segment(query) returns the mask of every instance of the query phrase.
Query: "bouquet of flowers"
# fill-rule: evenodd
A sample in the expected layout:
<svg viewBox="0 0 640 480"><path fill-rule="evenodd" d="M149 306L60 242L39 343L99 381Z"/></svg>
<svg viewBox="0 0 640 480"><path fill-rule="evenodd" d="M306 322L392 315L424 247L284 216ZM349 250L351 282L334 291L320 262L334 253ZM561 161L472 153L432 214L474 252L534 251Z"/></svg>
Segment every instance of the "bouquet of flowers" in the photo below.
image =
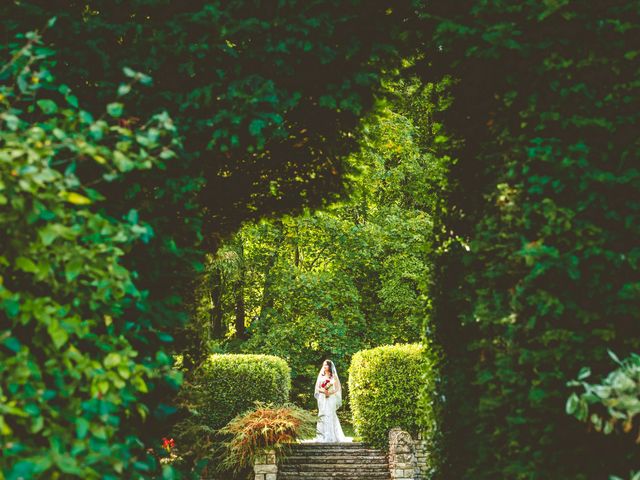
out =
<svg viewBox="0 0 640 480"><path fill-rule="evenodd" d="M321 385L321 389L326 391L327 393L331 390L332 386L330 379L326 379Z"/></svg>

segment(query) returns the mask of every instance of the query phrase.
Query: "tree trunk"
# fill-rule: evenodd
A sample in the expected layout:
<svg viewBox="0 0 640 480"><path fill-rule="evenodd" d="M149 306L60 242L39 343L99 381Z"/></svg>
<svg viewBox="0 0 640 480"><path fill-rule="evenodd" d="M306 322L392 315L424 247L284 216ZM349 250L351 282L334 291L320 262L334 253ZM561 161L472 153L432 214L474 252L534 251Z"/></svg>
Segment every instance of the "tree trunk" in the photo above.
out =
<svg viewBox="0 0 640 480"><path fill-rule="evenodd" d="M242 237L239 233L237 237L239 242L238 247L238 252L240 263L240 268L239 277L235 287L235 322L236 338L241 339L247 339L246 328L246 315L245 308L244 293L246 278L246 267L244 259L244 246Z"/></svg>
<svg viewBox="0 0 640 480"><path fill-rule="evenodd" d="M269 310L273 309L273 296L272 288L274 280L272 273L280 252L280 248L284 242L283 226L281 221L275 223L278 232L272 254L269 258L265 268L263 293L260 307L259 320L259 325L261 329L266 330L266 316Z"/></svg>
<svg viewBox="0 0 640 480"><path fill-rule="evenodd" d="M220 268L215 267L213 274L212 272L211 287L210 292L212 305L210 311L210 318L211 338L217 339L222 338L224 333L223 328L223 308L222 304L223 290L223 280Z"/></svg>
<svg viewBox="0 0 640 480"><path fill-rule="evenodd" d="M299 230L297 222L296 224L295 231L296 234L295 243L294 264L296 268L296 269L300 268L300 264L301 258L299 243Z"/></svg>

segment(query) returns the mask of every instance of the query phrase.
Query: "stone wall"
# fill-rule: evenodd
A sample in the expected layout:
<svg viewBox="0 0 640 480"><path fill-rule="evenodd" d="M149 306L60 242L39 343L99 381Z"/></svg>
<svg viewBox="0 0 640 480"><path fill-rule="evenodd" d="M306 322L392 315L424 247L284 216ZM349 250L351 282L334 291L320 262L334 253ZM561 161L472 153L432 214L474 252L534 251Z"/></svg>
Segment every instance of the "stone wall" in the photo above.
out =
<svg viewBox="0 0 640 480"><path fill-rule="evenodd" d="M418 436L418 439L413 439L409 433L398 428L392 428L389 433L389 467L392 480L427 480L427 449L426 442Z"/></svg>
<svg viewBox="0 0 640 480"><path fill-rule="evenodd" d="M255 475L254 480L277 480L277 474L278 470L276 460L276 455L273 450L269 450L257 456L254 465L254 471Z"/></svg>

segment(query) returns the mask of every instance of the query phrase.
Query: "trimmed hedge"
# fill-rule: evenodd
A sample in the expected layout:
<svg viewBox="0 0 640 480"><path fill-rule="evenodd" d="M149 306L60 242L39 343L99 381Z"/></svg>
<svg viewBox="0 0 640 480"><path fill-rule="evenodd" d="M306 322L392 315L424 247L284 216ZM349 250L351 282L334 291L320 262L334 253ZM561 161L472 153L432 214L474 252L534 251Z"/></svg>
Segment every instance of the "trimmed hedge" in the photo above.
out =
<svg viewBox="0 0 640 480"><path fill-rule="evenodd" d="M268 355L236 354L212 354L195 375L197 382L194 386L195 398L198 408L207 426L216 430L221 428L237 415L253 408L256 401L278 405L288 402L291 386L291 371L286 361L276 356Z"/></svg>
<svg viewBox="0 0 640 480"><path fill-rule="evenodd" d="M430 365L423 346L418 344L401 344L389 346L383 346L357 352L353 357L349 370L349 382L351 406L355 431L365 442L384 447L388 441L388 431L394 427L400 427L414 435L419 431L417 407L420 392L424 382L432 377Z"/></svg>

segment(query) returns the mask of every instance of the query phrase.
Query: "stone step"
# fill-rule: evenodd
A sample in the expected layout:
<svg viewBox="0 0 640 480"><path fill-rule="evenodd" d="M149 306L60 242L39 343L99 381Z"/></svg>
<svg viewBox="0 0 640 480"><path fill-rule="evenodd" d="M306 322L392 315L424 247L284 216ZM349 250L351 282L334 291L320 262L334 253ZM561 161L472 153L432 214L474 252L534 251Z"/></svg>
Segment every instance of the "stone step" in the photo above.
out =
<svg viewBox="0 0 640 480"><path fill-rule="evenodd" d="M359 474L348 472L327 472L322 473L318 472L278 472L278 480L389 480L390 476L389 472L363 472Z"/></svg>
<svg viewBox="0 0 640 480"><path fill-rule="evenodd" d="M388 466L383 464L366 465L368 464L344 465L337 465L329 463L323 464L312 464L282 465L277 468L279 472L325 472L329 466L333 472L352 472L356 473L361 472L388 472Z"/></svg>
<svg viewBox="0 0 640 480"><path fill-rule="evenodd" d="M335 448L350 449L367 448L371 448L371 445L359 443L356 444L352 443L295 443L290 445L295 448Z"/></svg>
<svg viewBox="0 0 640 480"><path fill-rule="evenodd" d="M331 456L331 457L354 458L383 457L387 457L383 452L371 450L372 451L363 451L351 453L348 452L336 451L316 452L296 451L285 452L285 457L297 456L313 458L318 457L326 457Z"/></svg>
<svg viewBox="0 0 640 480"><path fill-rule="evenodd" d="M324 464L330 463L337 464L353 464L357 463L372 464L387 464L387 460L386 456L382 455L347 456L335 455L328 455L320 457L316 456L295 455L291 455L285 458L280 462L284 464L313 463Z"/></svg>
<svg viewBox="0 0 640 480"><path fill-rule="evenodd" d="M298 448L310 447L315 448L320 448L324 447L329 448L333 447L348 448L361 448L369 446L362 442L304 442L292 444L293 447Z"/></svg>
<svg viewBox="0 0 640 480"><path fill-rule="evenodd" d="M325 444L306 444L302 445L298 444L294 444L290 447L295 449L314 450L342 450L349 451L365 449L371 449L375 447L367 445L353 445Z"/></svg>
<svg viewBox="0 0 640 480"><path fill-rule="evenodd" d="M372 462L366 460L362 460L351 462L334 462L330 460L322 461L317 461L313 459L301 459L293 462L283 462L278 465L279 468L289 467L299 469L305 467L311 468L313 469L324 468L328 465L332 465L337 468L346 469L360 468L360 466L364 466L366 468L378 469L383 468L387 468L388 462L377 459Z"/></svg>
<svg viewBox="0 0 640 480"><path fill-rule="evenodd" d="M315 473L314 476L302 477L297 474L293 473L294 474L278 474L277 480L368 480L372 478L372 477L359 475L355 476L346 476L342 477L328 476L319 476ZM391 478L388 474L386 477L373 477L376 480L391 480Z"/></svg>
<svg viewBox="0 0 640 480"><path fill-rule="evenodd" d="M305 442L298 444L292 445L287 456L280 461L278 467L278 480L389 480L390 476L386 452L360 442L329 443L317 442Z"/></svg>
<svg viewBox="0 0 640 480"><path fill-rule="evenodd" d="M369 480L370 477L364 476L365 477L360 476L354 477L329 477L325 476L317 477L319 476L311 477L301 477L294 473L290 476L282 476L278 475L278 480L308 480L312 479L315 480ZM376 480L391 480L390 476L379 478L374 479Z"/></svg>
<svg viewBox="0 0 640 480"><path fill-rule="evenodd" d="M338 451L342 452L355 453L365 451L384 451L370 446L363 446L347 448L339 446L294 446L289 449L293 451L312 452L327 452Z"/></svg>

